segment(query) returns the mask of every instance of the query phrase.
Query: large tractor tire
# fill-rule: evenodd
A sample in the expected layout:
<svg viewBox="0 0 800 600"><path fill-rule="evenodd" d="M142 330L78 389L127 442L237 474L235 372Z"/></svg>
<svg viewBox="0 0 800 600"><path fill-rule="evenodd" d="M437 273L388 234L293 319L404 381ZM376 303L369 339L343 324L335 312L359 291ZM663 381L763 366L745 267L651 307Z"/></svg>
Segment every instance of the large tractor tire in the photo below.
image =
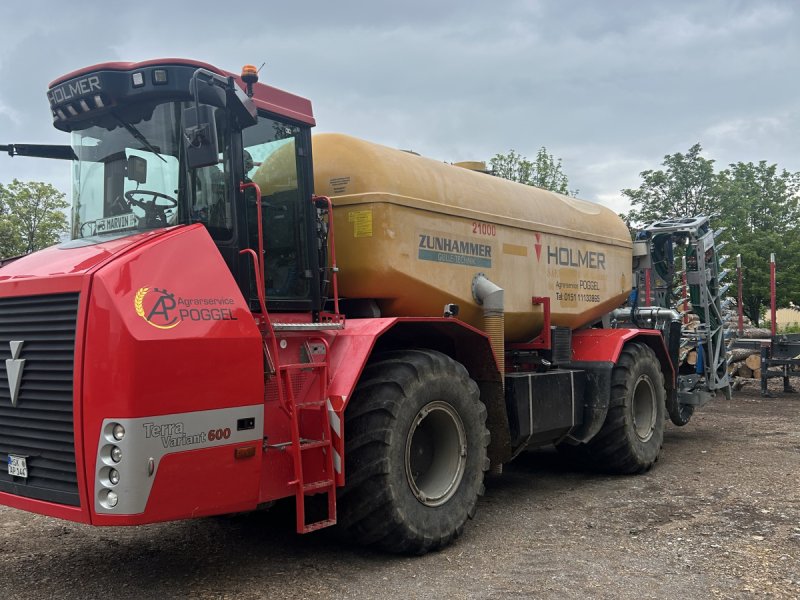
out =
<svg viewBox="0 0 800 600"><path fill-rule="evenodd" d="M612 372L609 409L603 426L596 436L587 443L572 450L572 456L583 456L590 465L602 471L620 474L631 474L644 472L650 469L657 460L662 446L664 433L666 393L663 374L658 360L652 349L643 344L632 343L625 346Z"/></svg>
<svg viewBox="0 0 800 600"><path fill-rule="evenodd" d="M345 536L353 541L398 553L421 554L446 546L461 534L467 520L474 516L478 497L483 493L484 474L488 467L487 448L490 436L486 426L486 407L480 402L478 387L461 364L436 351L421 349L390 352L379 355L368 364L345 412L345 456L346 484L339 497L338 521Z"/></svg>

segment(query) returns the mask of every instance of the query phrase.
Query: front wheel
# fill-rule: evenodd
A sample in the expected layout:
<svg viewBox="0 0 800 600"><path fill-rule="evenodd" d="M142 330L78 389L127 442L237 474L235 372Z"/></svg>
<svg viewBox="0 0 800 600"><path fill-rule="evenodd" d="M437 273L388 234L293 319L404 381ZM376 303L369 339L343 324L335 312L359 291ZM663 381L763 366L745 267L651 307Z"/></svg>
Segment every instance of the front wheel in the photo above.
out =
<svg viewBox="0 0 800 600"><path fill-rule="evenodd" d="M581 448L581 454L588 457L592 465L603 471L624 474L640 473L649 470L658 458L663 441L665 418L666 393L663 374L658 359L651 348L643 344L632 343L625 346L612 372L611 391L608 413L603 426L596 436Z"/></svg>
<svg viewBox="0 0 800 600"><path fill-rule="evenodd" d="M346 536L359 543L377 546L392 552L419 554L444 547L461 534L466 522L475 513L478 496L482 494L484 473L488 467L487 449L489 434L486 428L486 409L479 399L478 387L461 364L438 352L422 349L398 351L379 355L368 364L345 413L346 485L339 497L339 523Z"/></svg>

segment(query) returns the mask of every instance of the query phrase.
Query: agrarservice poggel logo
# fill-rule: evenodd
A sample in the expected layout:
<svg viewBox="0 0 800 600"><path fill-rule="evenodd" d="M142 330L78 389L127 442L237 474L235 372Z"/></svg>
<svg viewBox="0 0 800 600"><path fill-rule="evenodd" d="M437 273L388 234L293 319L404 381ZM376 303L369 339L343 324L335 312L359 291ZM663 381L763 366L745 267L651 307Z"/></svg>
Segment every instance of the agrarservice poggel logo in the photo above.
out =
<svg viewBox="0 0 800 600"><path fill-rule="evenodd" d="M135 313L153 327L164 330L173 329L184 321L234 321L238 320L233 312L234 299L227 297L189 297L177 296L164 288L140 287L135 295L134 300Z"/></svg>

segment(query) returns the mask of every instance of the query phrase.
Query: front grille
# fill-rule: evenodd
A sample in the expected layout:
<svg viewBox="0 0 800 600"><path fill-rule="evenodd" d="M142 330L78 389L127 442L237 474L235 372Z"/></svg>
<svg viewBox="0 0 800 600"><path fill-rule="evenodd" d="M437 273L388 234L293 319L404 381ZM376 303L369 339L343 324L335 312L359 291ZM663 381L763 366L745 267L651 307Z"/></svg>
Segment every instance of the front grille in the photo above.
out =
<svg viewBox="0 0 800 600"><path fill-rule="evenodd" d="M73 430L73 375L76 325L79 297L77 293L55 295L0 298L0 491L37 499L75 506L79 505ZM9 376L6 361L12 358L11 341L23 342L17 358L25 360L16 406L12 405ZM28 479L9 476L7 466L9 454L27 457Z"/></svg>

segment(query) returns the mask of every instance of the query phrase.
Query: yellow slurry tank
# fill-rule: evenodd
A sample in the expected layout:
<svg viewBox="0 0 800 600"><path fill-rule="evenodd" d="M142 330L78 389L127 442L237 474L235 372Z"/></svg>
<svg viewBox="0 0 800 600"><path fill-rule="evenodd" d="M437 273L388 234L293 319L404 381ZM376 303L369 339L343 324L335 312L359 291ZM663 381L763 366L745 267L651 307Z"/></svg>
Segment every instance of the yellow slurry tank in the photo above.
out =
<svg viewBox="0 0 800 600"><path fill-rule="evenodd" d="M529 341L542 329L543 307L532 304L532 296L550 297L552 323L574 329L591 323L624 302L631 288L632 243L627 227L612 211L599 205L538 189L339 134L319 134L313 137L315 193L330 196L334 203L337 260L339 267L339 289L342 297L376 299L384 316L441 316L445 303L459 304L461 320L483 329L483 311L473 298L472 283L478 272L505 290L505 338L507 342Z"/></svg>

